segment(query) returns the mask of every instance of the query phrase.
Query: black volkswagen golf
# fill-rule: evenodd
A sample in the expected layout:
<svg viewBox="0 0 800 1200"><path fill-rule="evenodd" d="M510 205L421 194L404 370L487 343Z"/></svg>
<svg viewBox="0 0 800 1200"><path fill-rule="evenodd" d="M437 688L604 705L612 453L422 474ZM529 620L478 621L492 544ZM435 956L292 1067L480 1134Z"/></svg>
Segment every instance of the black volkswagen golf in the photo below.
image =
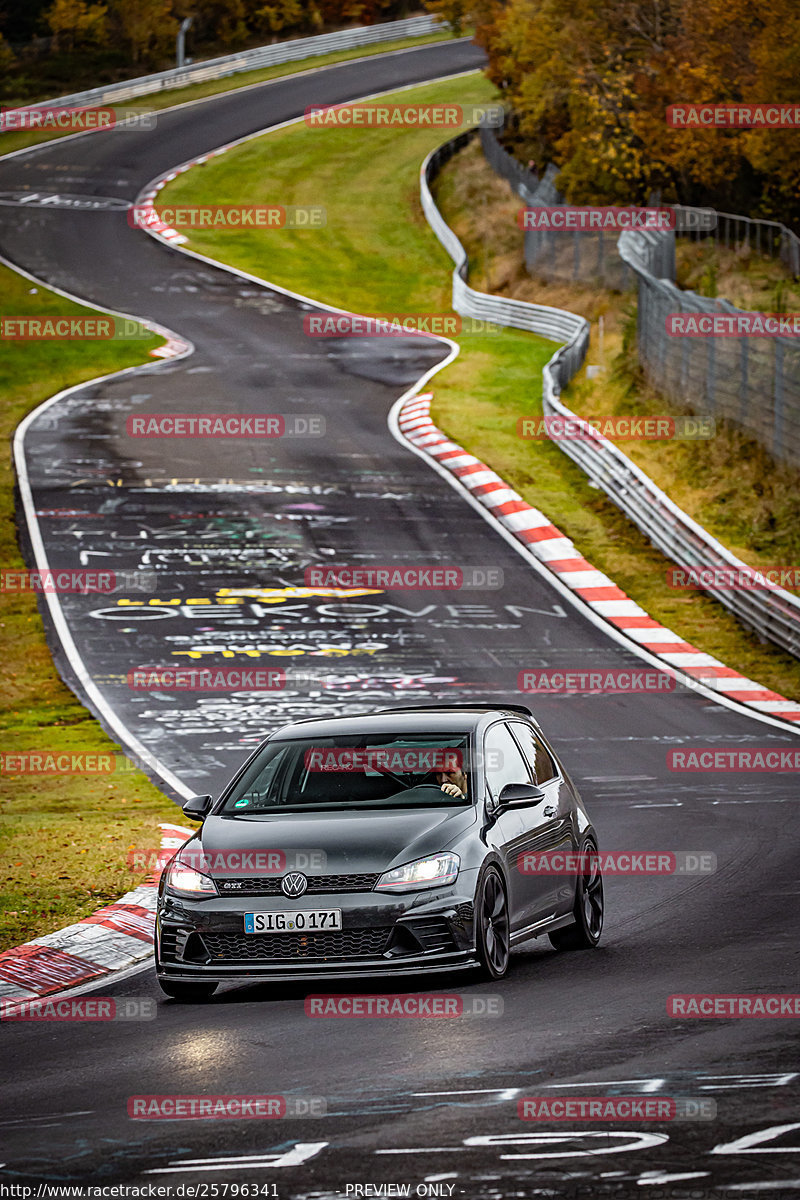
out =
<svg viewBox="0 0 800 1200"><path fill-rule="evenodd" d="M361 716L309 720L281 728L262 743L215 802L210 796L192 797L183 812L204 824L167 864L160 881L156 929L156 968L161 989L176 1000L197 1001L210 997L220 982L378 977L473 968L496 980L507 972L511 947L544 934L559 949L593 948L599 942L603 921L603 891L596 834L577 790L527 707L471 704L392 709Z"/></svg>

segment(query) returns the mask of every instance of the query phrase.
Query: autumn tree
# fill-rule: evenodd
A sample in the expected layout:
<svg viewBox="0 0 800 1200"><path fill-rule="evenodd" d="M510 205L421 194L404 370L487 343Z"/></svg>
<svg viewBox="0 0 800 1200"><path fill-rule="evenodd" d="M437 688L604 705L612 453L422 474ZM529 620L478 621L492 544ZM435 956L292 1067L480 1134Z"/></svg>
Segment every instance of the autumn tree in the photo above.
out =
<svg viewBox="0 0 800 1200"><path fill-rule="evenodd" d="M14 55L10 47L0 32L0 73L9 70L14 62Z"/></svg>
<svg viewBox="0 0 800 1200"><path fill-rule="evenodd" d="M519 158L553 162L561 169L556 183L572 202L644 203L654 191L665 201L680 201L798 220L800 216L800 130L680 129L667 125L666 110L675 103L800 102L800 11L795 0L656 0L510 0L502 6L493 0L466 0L460 19L473 23L489 57L488 74L505 98L511 114L507 138ZM455 0L429 0L429 7L443 13L458 6Z"/></svg>
<svg viewBox="0 0 800 1200"><path fill-rule="evenodd" d="M264 5L257 9L254 14L254 19L256 26L259 30L263 29L272 33L277 33L298 28L304 23L305 15L300 0L276 0L276 2Z"/></svg>
<svg viewBox="0 0 800 1200"><path fill-rule="evenodd" d="M84 46L105 44L107 37L107 7L101 3L90 4L85 0L56 0L43 14L46 23L53 35L53 45L55 49L63 49L69 52Z"/></svg>
<svg viewBox="0 0 800 1200"><path fill-rule="evenodd" d="M437 15L445 22L456 36L460 36L463 32L467 20L470 7L469 0L427 0L426 9L431 13Z"/></svg>
<svg viewBox="0 0 800 1200"><path fill-rule="evenodd" d="M109 0L109 15L131 62L136 65L173 49L178 23L172 14L171 0Z"/></svg>

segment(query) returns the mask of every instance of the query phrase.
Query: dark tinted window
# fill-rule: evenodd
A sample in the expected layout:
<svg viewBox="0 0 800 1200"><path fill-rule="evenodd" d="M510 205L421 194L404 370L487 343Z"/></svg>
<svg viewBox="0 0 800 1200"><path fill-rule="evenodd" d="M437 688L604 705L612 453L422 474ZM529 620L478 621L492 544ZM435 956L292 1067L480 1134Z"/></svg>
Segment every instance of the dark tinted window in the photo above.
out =
<svg viewBox="0 0 800 1200"><path fill-rule="evenodd" d="M522 722L514 722L512 728L522 747L526 757L535 766L535 782L540 785L558 774L557 770L551 756L540 737L536 733L532 727Z"/></svg>
<svg viewBox="0 0 800 1200"><path fill-rule="evenodd" d="M224 803L222 812L233 815L324 809L450 806L470 802L471 795L468 735L443 733L346 735L342 736L269 742L247 770ZM461 786L466 778L467 797L451 796L441 790L447 772L447 780Z"/></svg>
<svg viewBox="0 0 800 1200"><path fill-rule="evenodd" d="M518 784L530 782L531 774L515 741L505 724L495 724L486 732L484 744L484 766L488 785L494 799L497 800L503 787L507 784Z"/></svg>

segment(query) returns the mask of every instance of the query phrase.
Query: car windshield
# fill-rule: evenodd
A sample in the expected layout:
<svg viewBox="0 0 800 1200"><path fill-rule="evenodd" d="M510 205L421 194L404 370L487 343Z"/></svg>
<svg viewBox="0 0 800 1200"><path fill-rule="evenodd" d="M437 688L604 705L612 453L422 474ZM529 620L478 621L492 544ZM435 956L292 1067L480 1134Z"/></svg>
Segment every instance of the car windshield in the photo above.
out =
<svg viewBox="0 0 800 1200"><path fill-rule="evenodd" d="M467 805L472 795L468 757L468 733L420 733L356 735L270 742L250 765L227 798L220 812L239 815L329 809L340 810Z"/></svg>

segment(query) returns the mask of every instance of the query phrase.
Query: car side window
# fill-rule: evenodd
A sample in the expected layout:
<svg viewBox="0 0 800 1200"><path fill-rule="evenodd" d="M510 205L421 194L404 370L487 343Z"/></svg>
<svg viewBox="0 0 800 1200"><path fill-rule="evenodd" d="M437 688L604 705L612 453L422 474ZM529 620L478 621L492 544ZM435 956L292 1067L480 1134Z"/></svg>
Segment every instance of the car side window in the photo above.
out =
<svg viewBox="0 0 800 1200"><path fill-rule="evenodd" d="M542 740L536 733L532 727L522 722L514 722L512 727L515 735L519 741L528 762L533 766L535 782L540 785L557 776L558 773L552 758Z"/></svg>
<svg viewBox="0 0 800 1200"><path fill-rule="evenodd" d="M519 784L531 782L531 773L520 750L506 725L498 722L487 731L484 741L484 766L488 787L493 798L496 802L505 784Z"/></svg>

